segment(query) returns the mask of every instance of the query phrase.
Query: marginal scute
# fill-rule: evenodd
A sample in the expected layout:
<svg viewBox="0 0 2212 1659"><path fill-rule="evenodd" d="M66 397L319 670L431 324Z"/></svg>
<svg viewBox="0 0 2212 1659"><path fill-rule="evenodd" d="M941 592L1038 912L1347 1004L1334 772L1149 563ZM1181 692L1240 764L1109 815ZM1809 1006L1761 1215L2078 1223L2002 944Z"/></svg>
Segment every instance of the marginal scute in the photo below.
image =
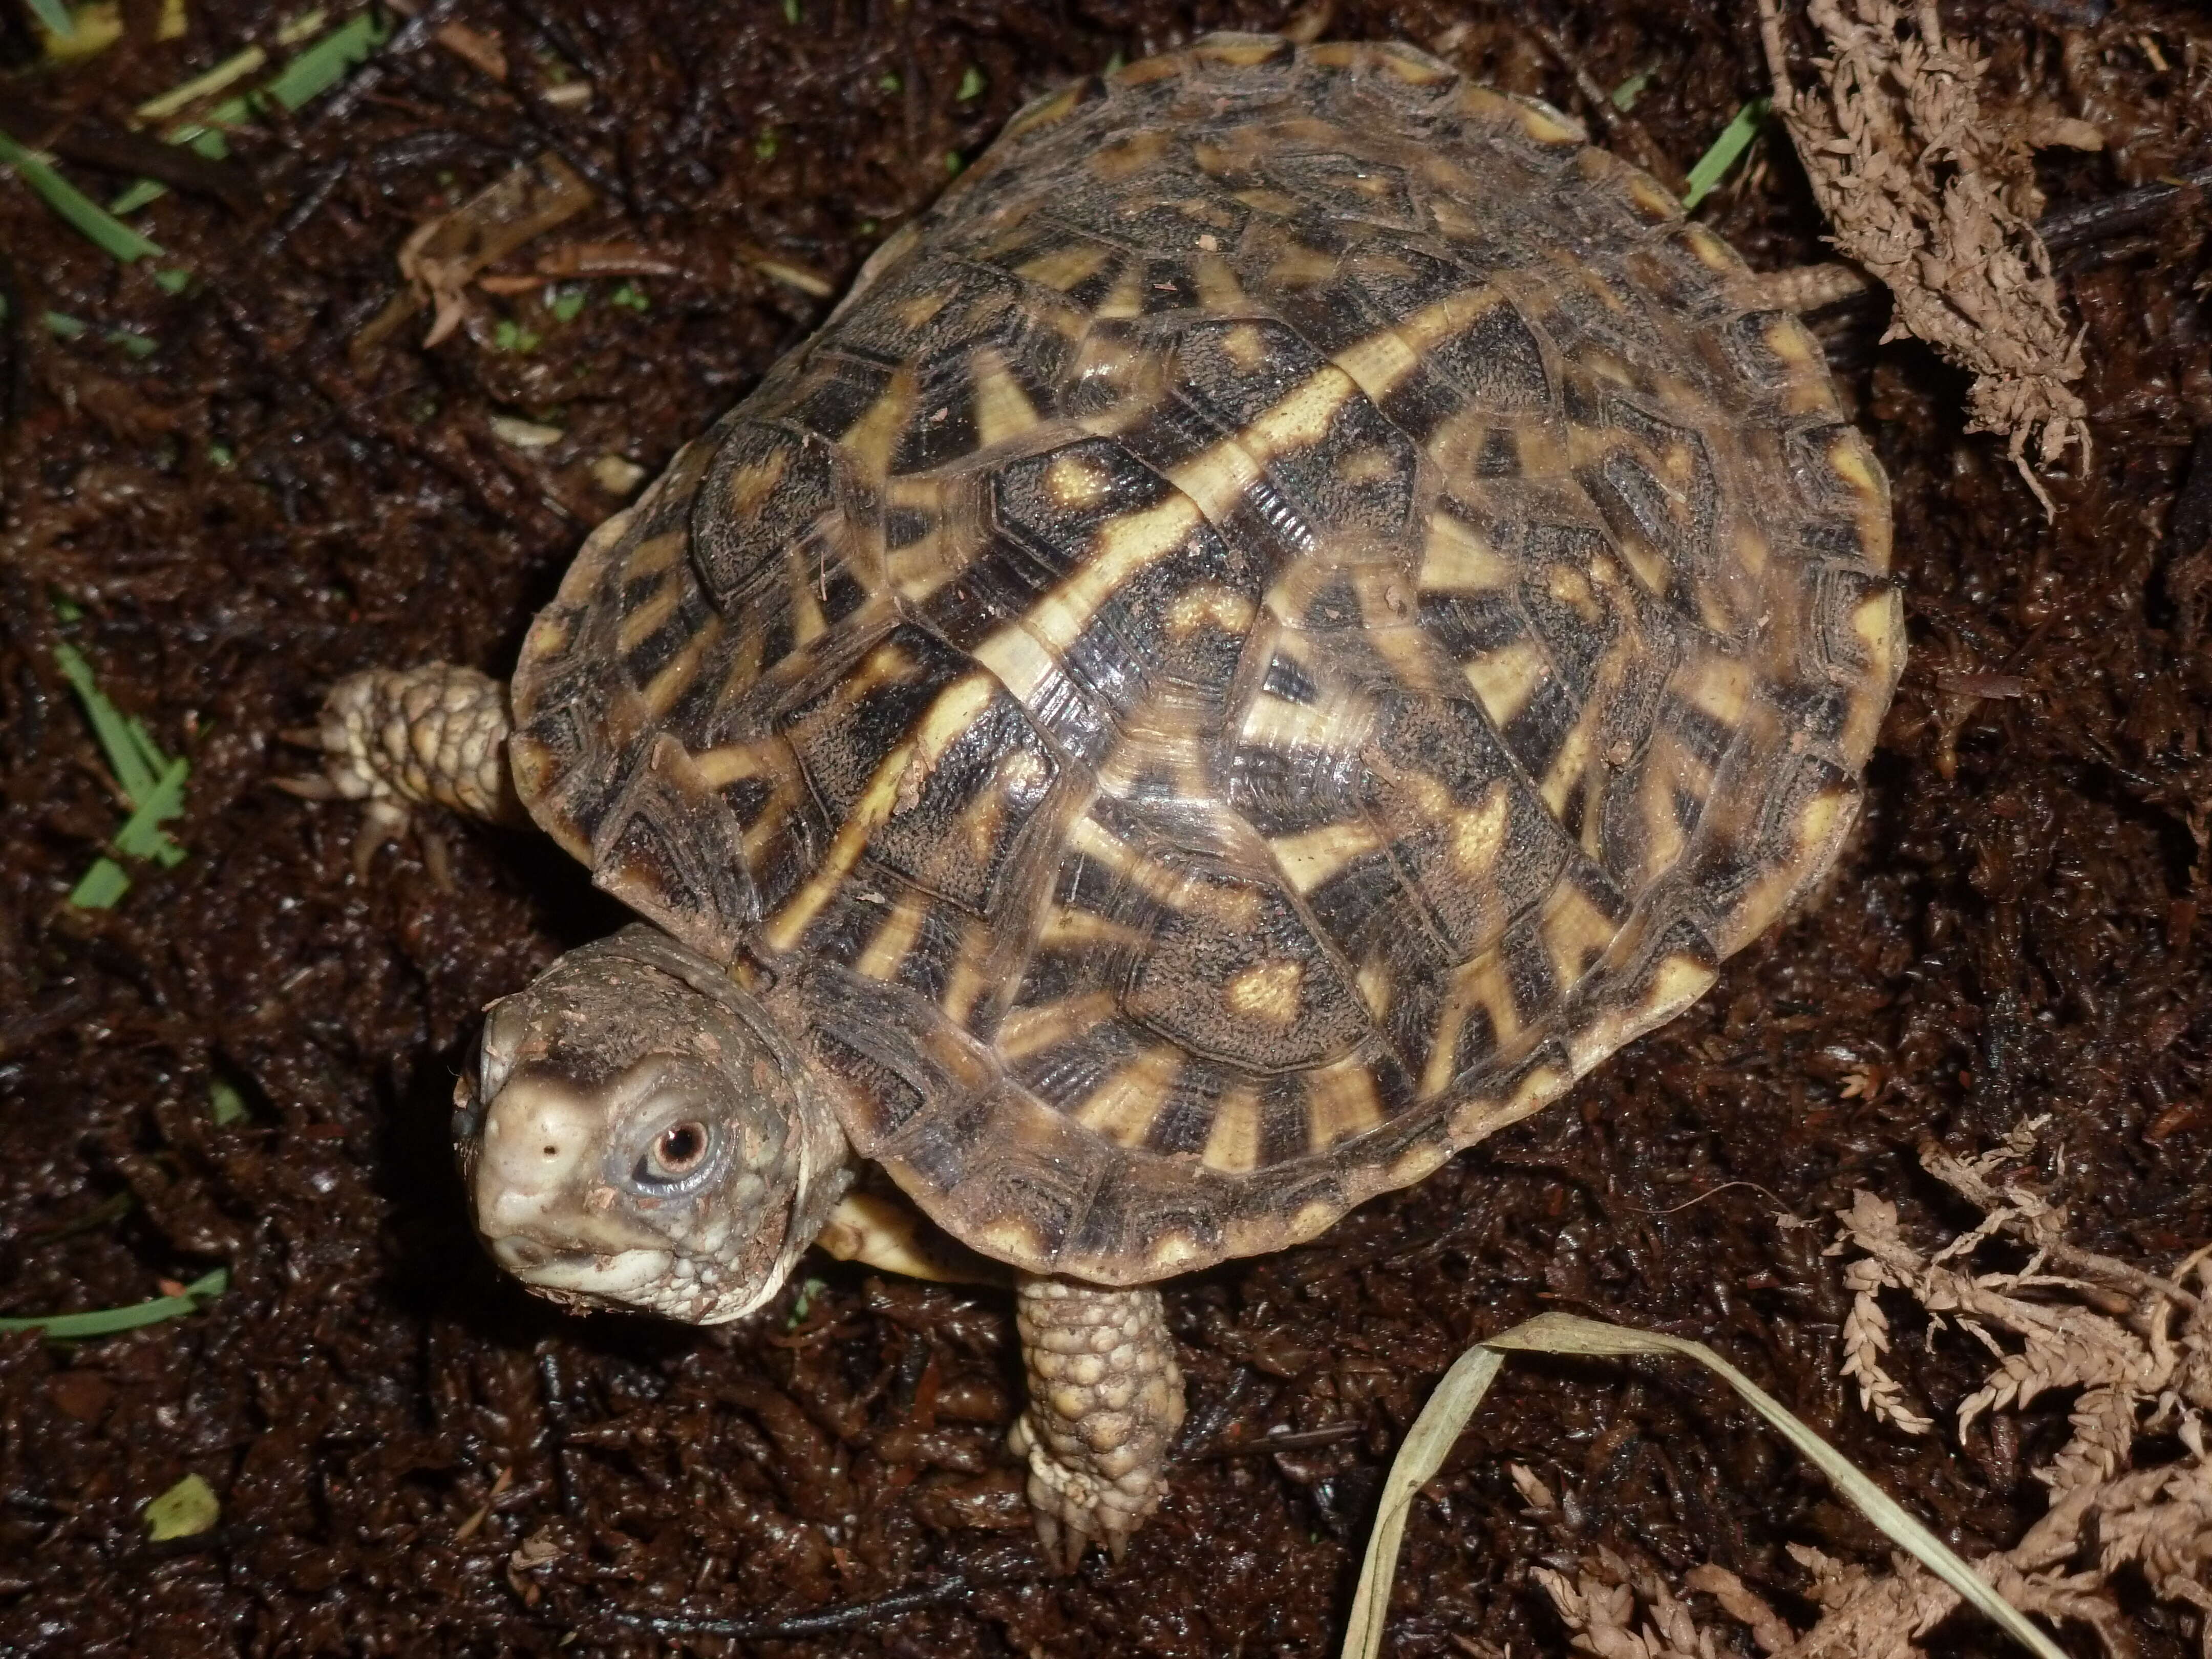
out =
<svg viewBox="0 0 2212 1659"><path fill-rule="evenodd" d="M1294 1243L1534 1109L1706 989L1720 963L1810 891L1842 844L1904 655L1886 484L1870 447L1842 417L1816 341L1759 299L1742 260L1662 188L1550 107L1476 87L1412 48L1220 34L1031 102L939 201L880 247L826 327L586 546L531 636L515 680L512 770L532 812L626 902L738 975L818 1066L851 1142L967 1244L1030 1270L1127 1285Z"/></svg>

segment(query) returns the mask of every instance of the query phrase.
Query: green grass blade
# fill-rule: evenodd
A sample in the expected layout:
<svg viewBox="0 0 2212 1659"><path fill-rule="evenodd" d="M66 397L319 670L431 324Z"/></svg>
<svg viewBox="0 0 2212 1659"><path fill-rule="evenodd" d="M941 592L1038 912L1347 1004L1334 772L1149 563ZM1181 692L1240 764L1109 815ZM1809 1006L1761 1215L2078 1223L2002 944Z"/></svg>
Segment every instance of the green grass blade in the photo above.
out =
<svg viewBox="0 0 2212 1659"><path fill-rule="evenodd" d="M288 111L295 111L332 87L382 43L388 33L374 13L365 11L334 30L292 59L262 90L262 94L274 100Z"/></svg>
<svg viewBox="0 0 2212 1659"><path fill-rule="evenodd" d="M167 757L137 719L123 715L99 688L89 664L74 647L61 641L54 647L57 661L80 700L118 782L133 809L114 838L115 850L129 858L154 860L172 868L185 859L185 851L159 827L182 812L181 793L191 767L185 757ZM111 908L128 890L131 878L112 858L98 859L72 890L67 902L82 908Z"/></svg>
<svg viewBox="0 0 2212 1659"><path fill-rule="evenodd" d="M137 212L152 202L169 194L167 187L150 179L141 179L128 186L108 204L107 211L119 216Z"/></svg>
<svg viewBox="0 0 2212 1659"><path fill-rule="evenodd" d="M196 119L183 122L163 135L166 143L185 145L206 159L222 161L230 155L223 130L241 126L252 118L256 103L268 99L293 112L335 85L388 37L388 27L372 12L363 12L290 59L275 76L252 93L229 97ZM207 72L137 107L138 117L151 121L164 118L257 71L269 62L265 51L256 46L233 56ZM110 205L114 213L135 211L168 193L166 185L140 179ZM318 9L281 27L276 37L280 45L294 45L320 31L328 14Z"/></svg>
<svg viewBox="0 0 2212 1659"><path fill-rule="evenodd" d="M163 1297L127 1306L74 1314L0 1318L0 1331L39 1330L52 1340L77 1340L111 1334L179 1317L195 1311L199 1301L220 1296L228 1288L228 1268L217 1267L186 1285L182 1295Z"/></svg>
<svg viewBox="0 0 2212 1659"><path fill-rule="evenodd" d="M69 894L67 904L80 908L112 908L130 888L130 877L115 860L103 856L95 860Z"/></svg>
<svg viewBox="0 0 2212 1659"><path fill-rule="evenodd" d="M137 799L133 812L114 836L113 843L117 850L128 858L156 860L167 868L183 861L184 851L158 827L182 812L182 788L190 769L188 760L180 757L169 763L144 796Z"/></svg>
<svg viewBox="0 0 2212 1659"><path fill-rule="evenodd" d="M163 120L201 99L214 94L264 66L268 60L265 49L256 44L230 56L205 72L139 106L134 112L139 119L149 122Z"/></svg>
<svg viewBox="0 0 2212 1659"><path fill-rule="evenodd" d="M27 0L29 9L40 25L48 33L58 37L68 37L75 32L75 23L64 0Z"/></svg>
<svg viewBox="0 0 2212 1659"><path fill-rule="evenodd" d="M117 781L134 806L144 800L157 783L157 768L167 765L167 759L133 721L127 720L100 690L88 662L71 646L63 641L54 647L57 661L79 697Z"/></svg>
<svg viewBox="0 0 2212 1659"><path fill-rule="evenodd" d="M1744 105L1718 137L1690 170L1682 201L1686 210L1693 207L1718 184L1753 142L1767 114L1771 100L1763 95Z"/></svg>
<svg viewBox="0 0 2212 1659"><path fill-rule="evenodd" d="M60 176L46 160L3 133L0 133L0 165L11 166L21 179L44 198L52 210L120 263L126 264L163 252L159 245L118 220Z"/></svg>
<svg viewBox="0 0 2212 1659"><path fill-rule="evenodd" d="M210 1106L212 1121L219 1127L250 1119L252 1113L240 1088L227 1079L218 1076L211 1080L210 1087Z"/></svg>
<svg viewBox="0 0 2212 1659"><path fill-rule="evenodd" d="M1617 86L1609 95L1609 101L1618 112L1628 113L1655 79L1654 73L1649 70L1634 74Z"/></svg>
<svg viewBox="0 0 2212 1659"><path fill-rule="evenodd" d="M125 716L125 729L137 753L149 773L154 775L157 782L159 776L169 765L169 758L153 740L142 722L135 717ZM143 797L137 792L133 793L134 804Z"/></svg>

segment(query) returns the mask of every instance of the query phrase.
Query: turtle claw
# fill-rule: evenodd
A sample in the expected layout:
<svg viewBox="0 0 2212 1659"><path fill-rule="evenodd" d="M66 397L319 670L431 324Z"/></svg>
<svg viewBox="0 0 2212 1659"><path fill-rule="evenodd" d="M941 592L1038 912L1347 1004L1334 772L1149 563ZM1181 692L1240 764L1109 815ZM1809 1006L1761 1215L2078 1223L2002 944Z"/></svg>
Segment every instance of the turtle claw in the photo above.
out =
<svg viewBox="0 0 2212 1659"><path fill-rule="evenodd" d="M366 803L362 823L352 847L352 868L357 880L367 882L377 853L386 844L403 841L411 823L412 815L407 807L389 799L371 799Z"/></svg>

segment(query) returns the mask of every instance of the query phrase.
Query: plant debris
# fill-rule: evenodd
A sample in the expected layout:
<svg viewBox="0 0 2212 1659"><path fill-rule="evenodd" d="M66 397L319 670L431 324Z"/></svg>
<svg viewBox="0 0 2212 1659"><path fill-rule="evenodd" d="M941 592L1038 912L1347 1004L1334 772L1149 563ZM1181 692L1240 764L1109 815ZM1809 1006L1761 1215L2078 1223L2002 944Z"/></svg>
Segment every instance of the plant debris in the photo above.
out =
<svg viewBox="0 0 2212 1659"><path fill-rule="evenodd" d="M2083 402L2069 386L2084 373L2079 333L2063 316L2048 251L2033 225L2043 209L2027 126L1984 113L1979 92L1989 62L1944 35L1932 0L1908 11L1893 0L1808 0L1808 14L1826 36L1831 56L1814 60L1822 79L1816 91L1799 88L1789 67L1777 0L1758 0L1773 95L1838 248L1889 287L1897 307L1887 339L1911 332L1976 376L1968 394L1969 430L2004 434L2012 460L2047 513L2056 509L2028 462L2048 467L2075 445L2087 465L2091 441ZM2045 142L2081 142L2080 123L2044 130Z"/></svg>
<svg viewBox="0 0 2212 1659"><path fill-rule="evenodd" d="M195 1535L210 1530L220 1519L220 1502L205 1480L197 1474L188 1474L146 1504L144 1516L149 1540L158 1543Z"/></svg>
<svg viewBox="0 0 2212 1659"><path fill-rule="evenodd" d="M222 1296L228 1287L229 1274L226 1268L216 1268L161 1297L129 1305L84 1312L56 1315L0 1316L0 1331L34 1331L52 1340L79 1340L118 1334L185 1316L197 1311L201 1302Z"/></svg>
<svg viewBox="0 0 2212 1659"><path fill-rule="evenodd" d="M1801 1419L1705 1345L1671 1335L1549 1312L1491 1337L1462 1357L1424 1408L1391 1470L1355 1597L1342 1659L1378 1659L1382 1637L1381 1614L1395 1571L1407 1507L1413 1495L1434 1474L1483 1401L1506 1352L1525 1352L1559 1357L1623 1357L1666 1354L1691 1358L1723 1379L1829 1479L1882 1533L1959 1598L1969 1600L2039 1659L2065 1657L1977 1577L1968 1565L1864 1474L1814 1434ZM1557 1571L1538 1567L1535 1571L1571 1626L1587 1632L1595 1620L1614 1620L1628 1610L1625 1582L1613 1582L1609 1596L1571 1582ZM1675 1647L1688 1659L1698 1644L1680 1644L1687 1618L1661 1587L1649 1595L1660 1628L1648 1638L1627 1637L1627 1645L1600 1644L1590 1650L1603 1656L1644 1654L1657 1659ZM1540 1480L1523 1468L1514 1475L1516 1486L1545 1509L1555 1502ZM1601 1552L1601 1562L1620 1559Z"/></svg>
<svg viewBox="0 0 2212 1659"><path fill-rule="evenodd" d="M372 349L425 306L434 313L430 330L422 343L426 350L449 337L466 315L465 290L486 268L590 207L594 194L566 161L550 150L515 167L458 208L422 223L400 247L398 265L409 287L362 330L354 344L357 352Z"/></svg>
<svg viewBox="0 0 2212 1659"><path fill-rule="evenodd" d="M2044 1391L2074 1390L2069 1437L2032 1472L2047 1494L2047 1510L2016 1544L1974 1562L1977 1577L2022 1611L2087 1625L2114 1659L2138 1651L2119 1581L2133 1576L2154 1596L2197 1613L2204 1650L2212 1651L2212 1472L2204 1437L2212 1379L2212 1245L2194 1251L2168 1279L2070 1244L2066 1207L2039 1190L2023 1171L2048 1117L2021 1125L1993 1152L1964 1160L1930 1143L1921 1153L1927 1171L1983 1214L1978 1224L1937 1248L1911 1243L1893 1203L1858 1189L1827 1255L1856 1253L1844 1274L1854 1300L1843 1329L1844 1365L1867 1409L1909 1436L1929 1433L1934 1419L1904 1405L1905 1388L1882 1365L1892 1340L1880 1292L1905 1291L1929 1316L1930 1337L1954 1325L1999 1362L1955 1409L1960 1440L1984 1413L2022 1410ZM1686 1588L1711 1593L1729 1615L1749 1625L1762 1652L1785 1659L1921 1654L1921 1640L1959 1605L1961 1588L1902 1558L1886 1572L1851 1565L1809 1545L1791 1545L1822 1617L1800 1635L1735 1575L1711 1564L1689 1574ZM1573 1576L1540 1567L1536 1574L1583 1652L1695 1659L1714 1653L1713 1641L1655 1572L1608 1551ZM2008 1245L2027 1256L2014 1269L1976 1264Z"/></svg>

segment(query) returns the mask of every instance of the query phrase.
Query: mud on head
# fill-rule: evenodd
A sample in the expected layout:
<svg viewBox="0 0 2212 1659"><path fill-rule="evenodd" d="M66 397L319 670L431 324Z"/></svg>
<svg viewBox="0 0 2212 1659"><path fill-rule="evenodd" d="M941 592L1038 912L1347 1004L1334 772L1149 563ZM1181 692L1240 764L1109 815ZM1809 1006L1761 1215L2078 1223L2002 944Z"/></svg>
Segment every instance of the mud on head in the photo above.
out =
<svg viewBox="0 0 2212 1659"><path fill-rule="evenodd" d="M538 1293L568 1304L650 1310L698 1324L738 1319L769 1299L826 1219L850 1176L846 1144L801 1055L720 969L652 927L636 926L567 954L529 988L489 1007L476 1072L456 1085L456 1149L480 1234L497 1261Z"/></svg>

